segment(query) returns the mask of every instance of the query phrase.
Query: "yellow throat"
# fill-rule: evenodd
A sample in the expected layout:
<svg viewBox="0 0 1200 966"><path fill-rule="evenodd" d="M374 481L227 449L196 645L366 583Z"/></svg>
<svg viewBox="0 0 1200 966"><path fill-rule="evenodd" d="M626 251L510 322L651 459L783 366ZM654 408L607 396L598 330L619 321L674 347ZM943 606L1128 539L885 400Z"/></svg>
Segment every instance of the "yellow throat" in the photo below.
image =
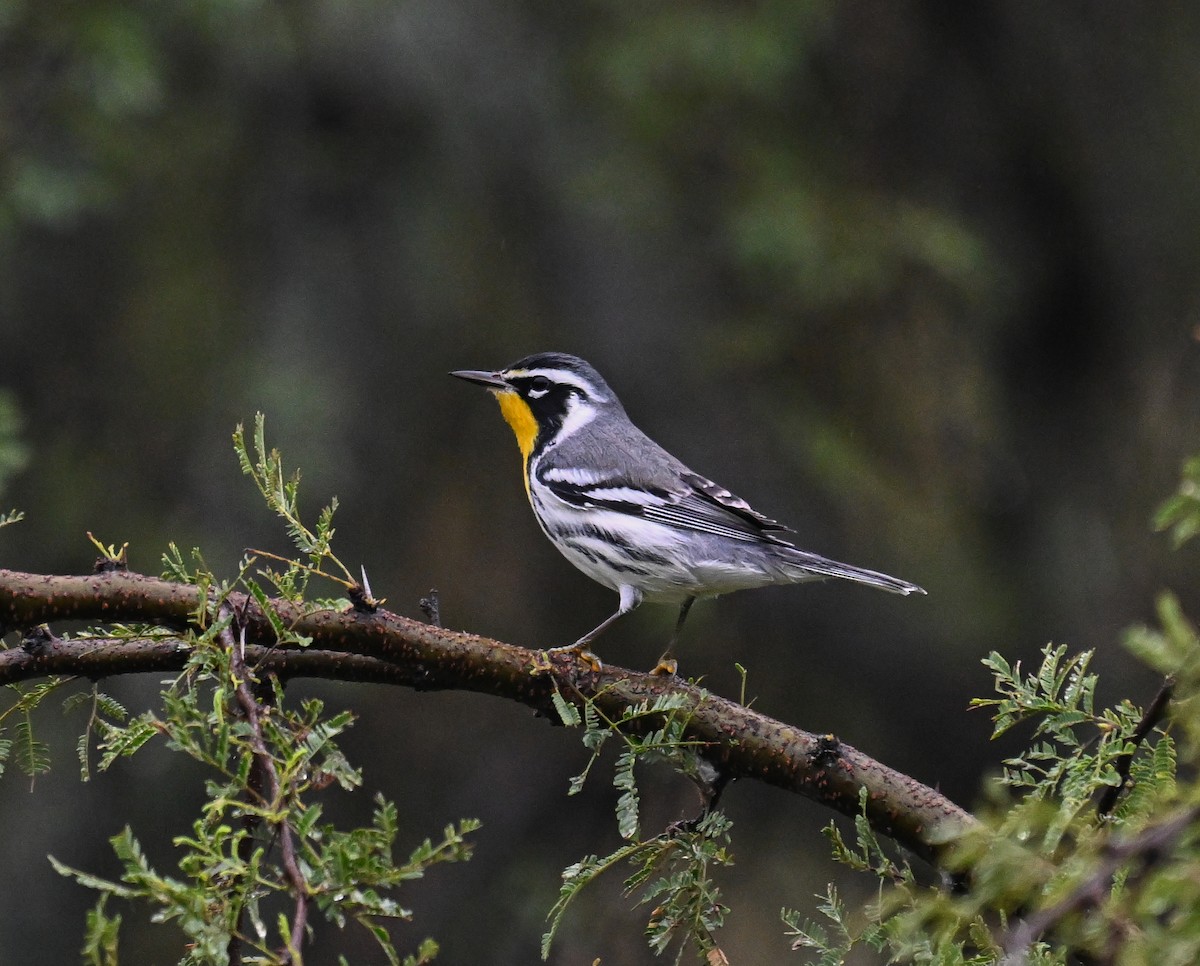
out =
<svg viewBox="0 0 1200 966"><path fill-rule="evenodd" d="M522 455L526 490L529 495L528 462L538 435L538 425L528 404L513 390L492 390L500 406L502 415L513 431Z"/></svg>

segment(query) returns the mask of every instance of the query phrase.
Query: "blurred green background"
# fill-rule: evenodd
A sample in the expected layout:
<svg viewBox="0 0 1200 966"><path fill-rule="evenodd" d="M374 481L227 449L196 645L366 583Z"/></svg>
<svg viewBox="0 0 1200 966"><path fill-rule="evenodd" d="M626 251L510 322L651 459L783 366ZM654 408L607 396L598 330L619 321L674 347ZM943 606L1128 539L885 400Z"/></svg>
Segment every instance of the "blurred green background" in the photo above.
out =
<svg viewBox="0 0 1200 966"><path fill-rule="evenodd" d="M758 710L843 739L971 805L1004 750L966 702L991 684L979 661L992 648L1029 660L1047 640L1096 649L1108 696L1147 701L1156 685L1121 653L1121 629L1151 616L1156 590L1173 585L1196 614L1195 551L1175 556L1147 522L1200 437L1200 6L1098 2L696 2L429 0L190 0L174 4L0 0L0 429L24 447L0 467L0 508L21 507L29 519L0 533L0 565L29 571L86 572L95 554L84 533L130 546L131 567L155 573L167 541L202 547L211 566L229 573L245 546L287 551L285 536L237 469L228 437L262 409L270 438L303 473L302 502L312 513L337 494L340 556L366 565L375 592L406 615L436 586L446 624L530 645L569 642L612 610L613 596L569 567L538 532L522 492L515 445L487 395L445 377L449 369L499 367L535 350L573 351L600 368L641 427L691 465L795 528L800 546L922 583L930 596L909 600L837 584L764 590L700 604L689 621L681 669L736 697L742 663ZM567 780L586 759L576 736L481 696L309 684L300 689L361 713L347 748L374 788L398 799L411 845L462 815L484 820L473 862L439 870L401 897L416 913L401 943L438 936L446 963L530 964L564 865L617 844L605 775L580 798L566 799ZM81 869L115 872L105 839L129 822L163 872L203 799L203 774L152 750L80 786L73 754L81 722L42 715L58 767L33 785L11 770L1 784L0 964L73 962L92 896L51 872L46 853ZM837 878L818 830L829 816L792 796L740 783L726 793L739 864L723 879L733 912L721 940L734 963L789 961L777 914ZM553 963L650 963L639 931L646 918L612 881L568 915ZM647 606L600 642L607 661L650 667L675 615ZM124 933L130 963L175 962L180 937L129 912ZM695 792L668 776L647 775L647 826L695 811ZM309 962L372 962L369 944L325 932ZM135 710L154 698L155 680L105 683ZM361 821L370 804L329 793L333 815Z"/></svg>

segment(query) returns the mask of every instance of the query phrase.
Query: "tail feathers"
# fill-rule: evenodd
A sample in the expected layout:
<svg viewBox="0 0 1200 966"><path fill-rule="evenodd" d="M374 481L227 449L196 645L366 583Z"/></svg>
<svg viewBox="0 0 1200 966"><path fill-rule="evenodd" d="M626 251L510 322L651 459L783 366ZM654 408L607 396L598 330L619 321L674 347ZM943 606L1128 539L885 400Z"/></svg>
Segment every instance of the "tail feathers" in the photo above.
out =
<svg viewBox="0 0 1200 966"><path fill-rule="evenodd" d="M904 595L927 593L921 586L882 573L832 560L805 551L795 550L786 554L785 561L787 572L796 580L815 579L830 577L846 579L893 593Z"/></svg>

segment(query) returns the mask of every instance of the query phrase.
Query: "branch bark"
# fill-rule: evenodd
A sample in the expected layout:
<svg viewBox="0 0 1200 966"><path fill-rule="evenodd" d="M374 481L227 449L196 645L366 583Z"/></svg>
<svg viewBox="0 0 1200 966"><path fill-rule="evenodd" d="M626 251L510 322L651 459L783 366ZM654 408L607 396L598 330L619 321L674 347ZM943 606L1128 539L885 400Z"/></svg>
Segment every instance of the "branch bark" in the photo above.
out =
<svg viewBox="0 0 1200 966"><path fill-rule="evenodd" d="M594 672L567 654L552 654L420 622L388 612L309 610L282 600L271 603L286 626L313 641L309 647L280 646L268 615L247 595L231 592L224 602L237 613L245 634L247 663L284 678L305 677L397 684L420 690L453 689L484 693L525 704L554 721L553 693L579 704L592 698L607 716L618 717L623 709L671 693L685 696L690 710L689 737L705 744L705 757L728 778L754 779L804 796L847 815L858 815L860 789L867 789L866 815L872 827L934 864L940 864L949 845L979 828L978 820L935 790L875 760L834 737L807 732L680 681L612 666ZM179 632L205 623L208 604L197 587L130 573L106 573L87 576L48 576L0 570L0 629L26 629L51 621L75 620L103 624L148 624ZM181 669L188 651L182 638L147 636L134 641L102 637L44 641L0 652L0 684L50 675L79 675L93 680L119 674Z"/></svg>

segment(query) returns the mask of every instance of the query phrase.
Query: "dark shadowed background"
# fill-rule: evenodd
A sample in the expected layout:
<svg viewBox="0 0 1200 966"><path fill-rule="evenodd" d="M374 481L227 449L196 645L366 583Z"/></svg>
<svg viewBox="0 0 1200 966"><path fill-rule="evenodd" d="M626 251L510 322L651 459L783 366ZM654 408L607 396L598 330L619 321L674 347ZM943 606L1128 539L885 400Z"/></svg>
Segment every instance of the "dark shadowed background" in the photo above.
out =
<svg viewBox="0 0 1200 966"><path fill-rule="evenodd" d="M1096 649L1108 696L1147 701L1156 686L1119 648L1124 627L1151 618L1156 591L1175 585L1194 616L1200 604L1187 564L1147 524L1200 431L1200 6L1077 2L687 2L496 0L90 2L0 0L0 433L18 422L25 467L0 466L0 502L29 516L0 534L0 566L83 573L96 556L84 533L129 547L132 568L155 573L168 541L199 548L228 575L246 546L287 552L286 538L235 464L229 433L264 410L270 439L303 474L302 501L312 515L336 493L340 557L367 566L375 592L406 615L436 586L446 624L525 644L566 643L611 611L615 597L573 570L539 534L522 492L516 447L487 394L445 377L448 369L499 367L535 350L573 351L601 369L641 427L691 465L795 528L800 546L922 583L929 597L903 599L844 584L770 589L697 605L682 650L682 671L736 698L741 664L759 710L842 739L972 805L1003 752L967 700L988 691L987 651L1032 659L1047 640ZM346 746L368 786L399 800L407 847L463 815L483 819L475 860L412 884L402 946L435 934L447 963L530 964L564 865L618 842L605 770L581 798L566 798L567 780L586 760L577 736L487 697L312 684L302 689L361 715ZM42 713L57 767L33 785L11 768L0 784L0 961L36 966L74 961L91 895L53 873L45 857L112 875L107 838L129 823L163 872L174 871L170 837L187 831L203 798L203 774L152 749L81 786L73 751L81 720ZM829 815L791 796L743 783L726 792L738 864L722 878L733 912L720 939L734 963L791 962L777 914L838 879L819 831ZM569 913L553 962L650 963L640 932L648 913L620 895L618 876ZM675 615L647 606L600 642L607 661L650 667ZM180 936L125 909L128 962L175 962ZM648 773L647 827L695 811L692 789ZM154 698L154 679L105 685L135 710ZM329 794L333 817L362 820L371 803ZM353 933L340 944L354 963L374 961ZM333 943L323 940L306 963L333 963Z"/></svg>

